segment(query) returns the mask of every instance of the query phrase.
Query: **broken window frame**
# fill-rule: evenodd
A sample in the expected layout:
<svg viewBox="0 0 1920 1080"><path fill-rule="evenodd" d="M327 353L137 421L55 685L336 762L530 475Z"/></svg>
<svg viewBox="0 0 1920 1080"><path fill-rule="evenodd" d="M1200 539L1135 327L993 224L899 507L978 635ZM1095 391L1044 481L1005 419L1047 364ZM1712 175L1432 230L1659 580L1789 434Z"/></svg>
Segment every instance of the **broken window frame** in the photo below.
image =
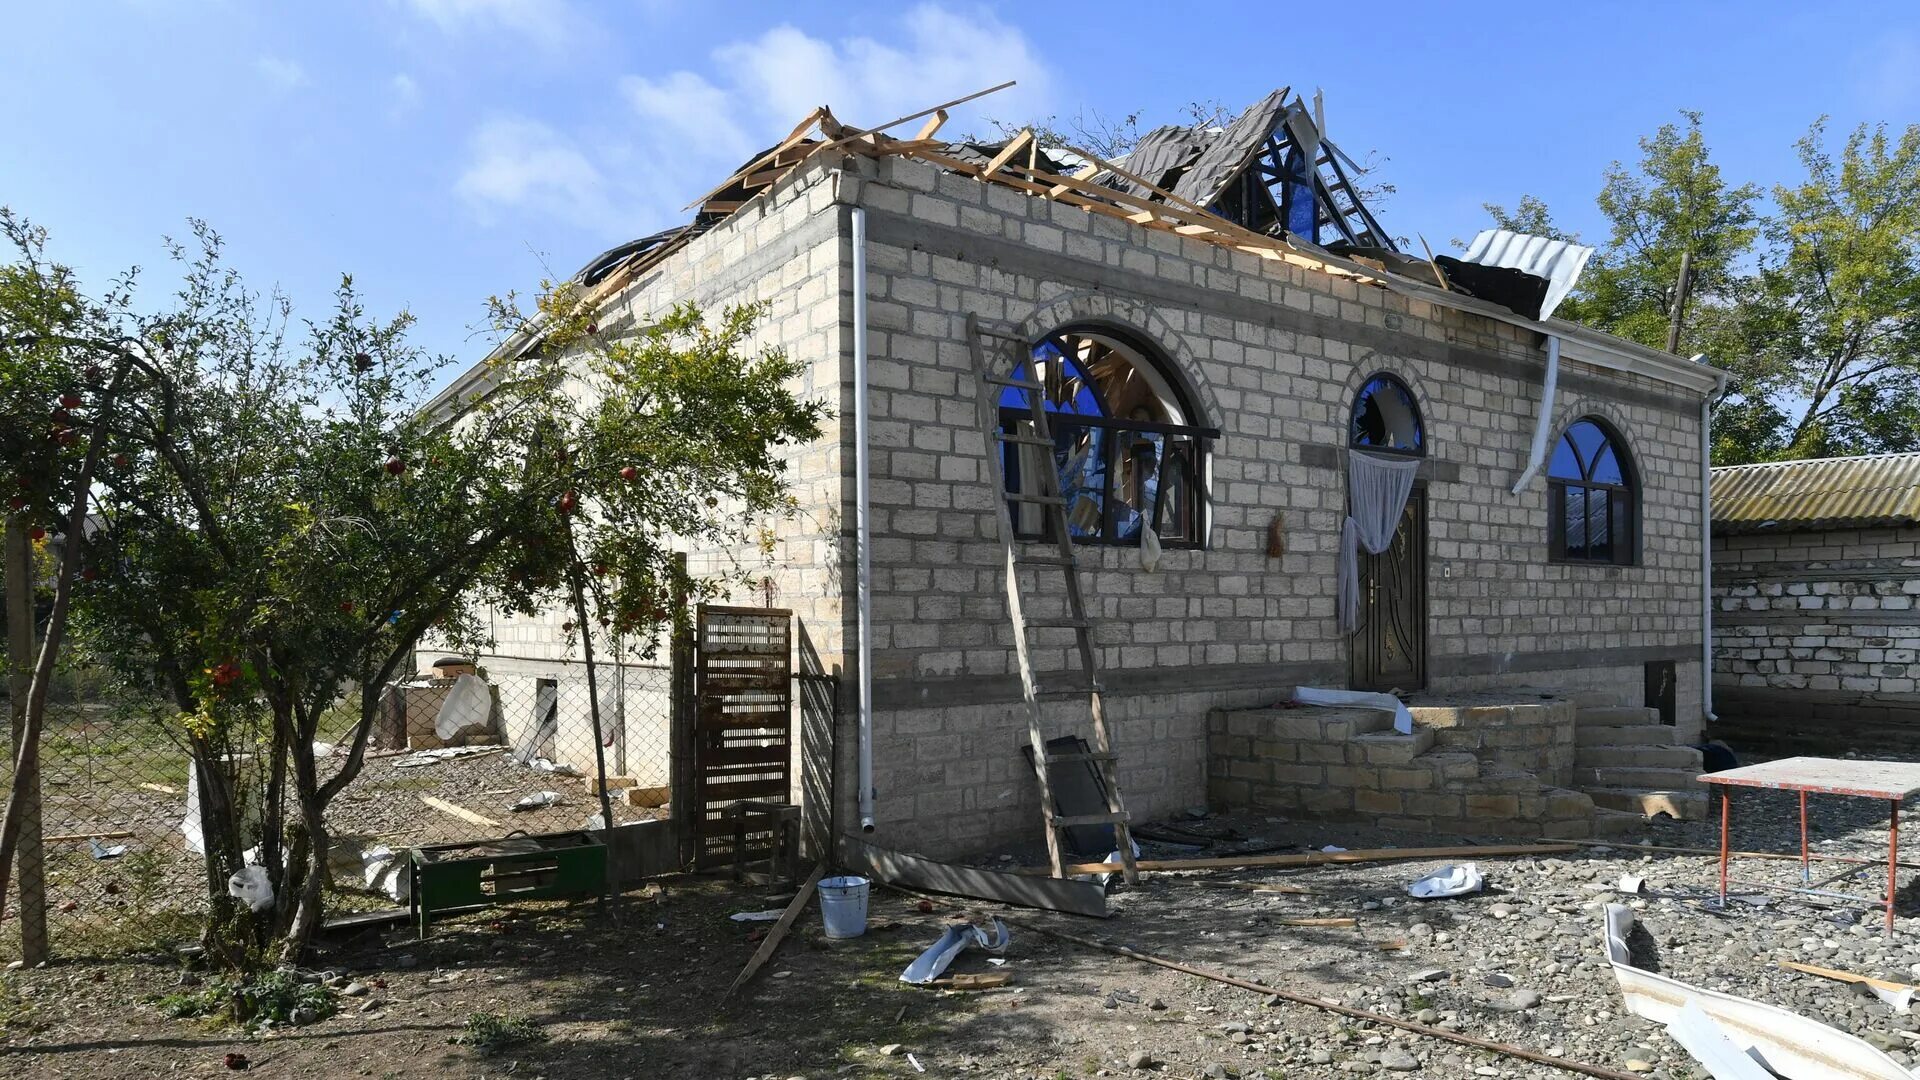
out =
<svg viewBox="0 0 1920 1080"><path fill-rule="evenodd" d="M1051 454L1055 469L1064 473L1086 438L1099 458L1077 471L1096 486L1082 486L1062 476L1060 486L1071 522L1078 499L1086 495L1098 504L1098 523L1083 530L1070 524L1074 543L1137 548L1150 524L1164 548L1204 549L1208 524L1205 464L1218 430L1191 423L1180 424L1114 417L1067 339L1086 333L1119 344L1136 367L1148 366L1183 417L1196 417L1182 387L1156 351L1130 336L1103 326L1068 326L1048 335L1034 345L1035 354L1050 347L1062 362L1045 364L1049 425L1056 444ZM1023 391L1009 390L1000 407L1002 430L1033 433ZM1021 444L1003 443L1000 453L1008 492L1022 491L1023 470ZM1040 529L1025 528L1022 508L1033 505L1009 501L1016 537L1024 541L1053 540L1045 515ZM1122 498L1121 484L1148 475L1153 477L1153 508L1148 516L1133 508L1145 499L1144 489L1130 501ZM1126 455L1145 441L1154 445L1152 473L1130 468ZM1099 411L1094 414L1064 408L1084 394ZM1178 478L1179 506L1169 506L1165 496L1170 475Z"/></svg>
<svg viewBox="0 0 1920 1080"><path fill-rule="evenodd" d="M1368 376L1354 395L1348 413L1348 445L1353 448L1375 453L1423 458L1428 452L1428 439L1423 415L1418 398L1404 380L1391 372L1382 370ZM1360 414L1367 401L1377 395L1376 386L1392 387L1403 400L1411 416L1415 444L1410 447L1384 446L1363 441L1359 436Z"/></svg>
<svg viewBox="0 0 1920 1080"><path fill-rule="evenodd" d="M1640 561L1639 485L1633 459L1620 432L1601 417L1583 415L1568 423L1555 442L1548 473L1549 562L1593 566L1636 566ZM1604 554L1596 556L1590 533L1594 518L1592 503L1596 496L1604 500L1608 543ZM1576 552L1569 534L1567 512L1576 495L1582 507L1582 538ZM1610 450L1620 472L1620 484L1594 478L1594 470L1603 454ZM1583 425L1592 427L1603 439L1589 459L1573 436ZM1570 476L1561 467L1562 444L1571 449L1578 475Z"/></svg>

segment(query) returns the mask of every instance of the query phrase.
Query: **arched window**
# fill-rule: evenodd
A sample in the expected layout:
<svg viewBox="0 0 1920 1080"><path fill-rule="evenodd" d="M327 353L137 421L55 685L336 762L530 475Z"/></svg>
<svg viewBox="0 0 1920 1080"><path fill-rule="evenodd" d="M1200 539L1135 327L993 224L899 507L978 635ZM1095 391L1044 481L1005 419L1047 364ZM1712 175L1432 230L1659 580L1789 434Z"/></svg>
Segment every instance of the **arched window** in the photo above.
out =
<svg viewBox="0 0 1920 1080"><path fill-rule="evenodd" d="M1549 467L1550 556L1555 560L1632 566L1637 560L1637 496L1634 472L1623 441L1597 418L1583 418L1571 424L1556 445Z"/></svg>
<svg viewBox="0 0 1920 1080"><path fill-rule="evenodd" d="M1204 464L1209 440L1218 434L1199 426L1197 415L1145 345L1107 328L1069 327L1046 336L1033 347L1034 373L1042 384L1054 448L1009 442L1002 444L1009 491L1022 491L1022 478L1048 467L1056 471L1074 541L1136 545L1150 526L1164 546L1199 547L1204 543ZM1027 390L1009 386L1000 398L1003 429L1032 434ZM1034 503L1014 502L1010 506L1019 536L1043 537L1046 518Z"/></svg>
<svg viewBox="0 0 1920 1080"><path fill-rule="evenodd" d="M1350 418L1350 445L1354 447L1413 455L1426 455L1424 429L1417 402L1409 388L1395 376L1382 372L1372 376L1355 397Z"/></svg>

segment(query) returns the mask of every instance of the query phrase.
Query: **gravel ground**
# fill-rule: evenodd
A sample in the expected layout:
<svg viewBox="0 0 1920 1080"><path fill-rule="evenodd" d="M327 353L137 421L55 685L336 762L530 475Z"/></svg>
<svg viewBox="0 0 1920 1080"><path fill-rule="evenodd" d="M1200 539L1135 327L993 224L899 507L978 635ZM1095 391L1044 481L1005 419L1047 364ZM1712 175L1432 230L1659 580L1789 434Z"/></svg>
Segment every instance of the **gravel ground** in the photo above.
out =
<svg viewBox="0 0 1920 1080"><path fill-rule="evenodd" d="M371 991L321 1023L257 1035L164 1017L152 1002L182 977L172 962L70 963L9 974L0 985L0 1074L72 1077L225 1075L223 1053L246 1052L258 1073L293 1076L787 1077L1341 1077L1364 1076L1549 1078L1573 1074L1344 1017L1072 945L1018 926L1003 969L964 954L954 972L1010 971L1012 986L975 994L905 987L896 974L939 933L946 910L921 911L913 898L876 890L868 935L848 942L825 939L814 908L758 981L731 1004L719 1000L765 924L731 922L729 913L770 907L769 898L718 880L688 878L621 900L617 925L595 905L537 905L449 922L424 944L400 928L331 942L316 963ZM1920 908L1904 897L1896 933L1882 936L1876 915L1774 899L1716 915L1700 901L1717 883L1715 858L1637 851L1625 843L1548 857L1482 859L1486 894L1424 903L1404 897L1405 884L1440 864L1414 861L1292 870L1149 875L1138 888L1115 887L1108 921L1012 911L1019 922L1092 936L1287 989L1610 1068L1695 1080L1705 1074L1655 1026L1625 1013L1600 945L1601 905L1616 899L1638 908L1653 964L1679 980L1781 1005L1883 1044L1905 1063L1920 1023L1842 984L1778 968L1776 960L1796 960L1907 982L1920 981ZM1189 848L1149 844L1155 857L1265 848L1424 846L1453 840L1240 815L1163 823L1216 838ZM1824 854L1879 855L1885 840L1881 805L1816 798L1815 847ZM1797 848L1797 803L1790 797L1743 791L1734 800L1741 847ZM528 1017L546 1038L487 1054L448 1042L475 1011ZM1650 825L1650 843L1703 847L1718 834L1708 822ZM1622 896L1612 888L1626 872L1647 878L1649 889L1686 896ZM1742 869L1790 883L1798 864L1748 862ZM1295 917L1354 917L1354 928L1285 926ZM1253 892L1260 883L1312 888L1312 895ZM1885 879L1868 870L1859 891L1872 896Z"/></svg>

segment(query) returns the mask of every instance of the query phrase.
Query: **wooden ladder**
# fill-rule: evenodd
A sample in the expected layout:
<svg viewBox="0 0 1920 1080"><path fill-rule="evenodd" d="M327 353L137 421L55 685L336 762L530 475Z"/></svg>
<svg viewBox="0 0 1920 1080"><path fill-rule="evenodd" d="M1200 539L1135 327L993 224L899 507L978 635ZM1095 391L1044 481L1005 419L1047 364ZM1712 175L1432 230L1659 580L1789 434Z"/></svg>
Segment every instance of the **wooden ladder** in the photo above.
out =
<svg viewBox="0 0 1920 1080"><path fill-rule="evenodd" d="M1060 489L1043 380L1032 359L1031 340L1008 325L986 321L969 312L966 332L978 390L978 406L1005 565L1007 599L1043 815L1049 860L1055 877L1066 876L1060 832L1080 825L1112 825L1126 882L1137 882L1133 843L1117 780L1117 762L1105 716L1091 624L1080 587L1066 502ZM1057 813L1048 770L1053 764L1093 763L1107 798L1106 813L1066 816ZM1076 635L1080 683L1041 686L1035 676L1029 632L1041 628L1068 628ZM1083 753L1049 754L1043 724L1042 701L1080 699L1086 702L1095 749ZM1062 572L1069 615L1063 618L1030 618L1025 614L1018 573L1023 567L1056 568ZM1009 503L1037 504L1046 516L1046 536L1055 544L1053 553L1023 553ZM1005 447L1031 445L1042 449L1048 466L1023 479L1021 491L1009 491L1005 471ZM1002 429L999 400L1007 387L1020 391L1026 402L1032 433Z"/></svg>

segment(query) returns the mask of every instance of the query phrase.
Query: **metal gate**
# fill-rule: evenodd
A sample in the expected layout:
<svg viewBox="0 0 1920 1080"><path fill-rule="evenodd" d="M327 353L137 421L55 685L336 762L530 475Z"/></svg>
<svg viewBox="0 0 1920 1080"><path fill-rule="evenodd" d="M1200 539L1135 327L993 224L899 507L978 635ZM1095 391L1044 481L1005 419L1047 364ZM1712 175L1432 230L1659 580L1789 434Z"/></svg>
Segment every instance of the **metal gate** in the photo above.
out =
<svg viewBox="0 0 1920 1080"><path fill-rule="evenodd" d="M727 806L744 798L786 803L790 799L793 750L792 699L792 614L790 610L702 605L698 606L695 677L693 829L696 868L731 864L734 858L734 823L722 817ZM765 858L773 839L771 830L755 830L755 821L745 836L748 858Z"/></svg>

